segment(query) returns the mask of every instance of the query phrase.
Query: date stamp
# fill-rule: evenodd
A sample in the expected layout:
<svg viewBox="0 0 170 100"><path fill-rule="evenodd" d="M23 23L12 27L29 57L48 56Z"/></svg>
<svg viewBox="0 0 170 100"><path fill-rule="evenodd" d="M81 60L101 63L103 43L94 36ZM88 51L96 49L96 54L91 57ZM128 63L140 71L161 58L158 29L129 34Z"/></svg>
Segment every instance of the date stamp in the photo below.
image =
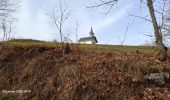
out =
<svg viewBox="0 0 170 100"><path fill-rule="evenodd" d="M31 90L2 90L2 93L5 94L10 94L13 93L11 94L15 93L20 94L27 93L31 93Z"/></svg>

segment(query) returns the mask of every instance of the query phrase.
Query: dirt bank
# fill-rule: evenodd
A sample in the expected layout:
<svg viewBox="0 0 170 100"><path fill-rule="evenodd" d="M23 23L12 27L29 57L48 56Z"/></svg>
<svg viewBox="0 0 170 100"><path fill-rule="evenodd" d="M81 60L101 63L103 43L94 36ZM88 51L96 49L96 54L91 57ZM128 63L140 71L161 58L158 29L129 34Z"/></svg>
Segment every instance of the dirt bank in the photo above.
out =
<svg viewBox="0 0 170 100"><path fill-rule="evenodd" d="M59 47L54 48L52 47L34 46L20 47L15 46L11 47L2 47L0 51L0 82L1 98L10 98L18 100L120 100L127 99L138 100L142 99L146 100L153 99L161 99L166 100L170 99L170 91L169 80L163 85L159 85L152 83L148 82L144 77L151 72L165 72L170 73L170 61L162 62L164 63L154 62L154 55L140 54L128 54L115 51L114 53L108 53L90 52L81 50L77 48L72 49L70 53L66 55L62 55L62 49ZM17 93L16 90L25 90L25 93ZM10 90L16 91L13 93L6 93Z"/></svg>

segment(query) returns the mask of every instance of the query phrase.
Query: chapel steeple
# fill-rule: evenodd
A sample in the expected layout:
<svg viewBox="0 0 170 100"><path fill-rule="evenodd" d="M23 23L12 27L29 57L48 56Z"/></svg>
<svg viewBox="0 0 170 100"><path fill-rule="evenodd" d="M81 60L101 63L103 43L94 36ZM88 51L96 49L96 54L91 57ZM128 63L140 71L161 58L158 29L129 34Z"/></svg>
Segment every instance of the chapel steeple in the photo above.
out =
<svg viewBox="0 0 170 100"><path fill-rule="evenodd" d="M94 33L92 28L91 26L90 34L89 32L90 37L94 37Z"/></svg>

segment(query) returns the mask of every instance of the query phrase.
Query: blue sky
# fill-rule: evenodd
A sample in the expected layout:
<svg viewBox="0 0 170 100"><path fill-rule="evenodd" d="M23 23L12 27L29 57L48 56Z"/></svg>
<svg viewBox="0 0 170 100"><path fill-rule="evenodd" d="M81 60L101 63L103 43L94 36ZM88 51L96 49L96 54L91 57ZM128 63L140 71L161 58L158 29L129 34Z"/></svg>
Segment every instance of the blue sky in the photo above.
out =
<svg viewBox="0 0 170 100"><path fill-rule="evenodd" d="M79 24L78 33L78 38L89 36L89 32L91 27L93 27L94 32L96 37L97 37L99 44L115 44L119 45L124 36L126 29L129 23L129 30L127 34L126 40L124 44L129 45L141 45L145 43L146 41L150 41L150 38L144 35L144 33L153 33L153 30L151 25L149 22L136 18L129 16L128 12L132 13L137 15L144 16L148 14L148 11L144 5L144 7L141 12L140 9L140 5L138 1L139 0L121 0L107 16L103 13L103 9L102 8L94 9L87 9L86 7L95 3L91 0L66 0L66 2L68 2L69 9L71 10L71 14L69 18L66 22L63 28L64 28L64 35L67 36L74 41L76 40L75 29L76 25L75 24L77 20ZM48 41L52 41L55 39L59 41L60 41L60 37L58 32L55 26L51 21L49 17L45 15L45 12L50 10L54 6L57 4L57 0L23 0L19 11L17 14L18 20L16 23L16 27L15 32L13 35L14 38L28 38Z"/></svg>

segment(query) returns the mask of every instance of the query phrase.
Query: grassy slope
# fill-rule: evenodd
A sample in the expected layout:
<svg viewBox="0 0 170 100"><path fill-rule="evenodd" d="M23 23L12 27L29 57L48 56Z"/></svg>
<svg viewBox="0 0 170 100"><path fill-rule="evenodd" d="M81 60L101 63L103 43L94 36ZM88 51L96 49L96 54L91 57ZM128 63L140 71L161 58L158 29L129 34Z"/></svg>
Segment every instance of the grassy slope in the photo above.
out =
<svg viewBox="0 0 170 100"><path fill-rule="evenodd" d="M112 52L117 51L131 53L136 53L136 51L138 51L144 53L154 53L156 52L156 48L152 46L128 46L112 45L96 45L80 44L82 45L78 44L71 44L72 47L79 47L88 51L106 52ZM52 47L61 46L61 43L53 42L47 42L35 40L31 40L29 39L27 40L17 39L15 40L11 40L7 42L5 42L5 45L8 46L24 46L22 47L27 46L45 46ZM169 51L170 53L170 50Z"/></svg>
<svg viewBox="0 0 170 100"><path fill-rule="evenodd" d="M98 100L107 99L111 100L124 99L133 99L137 100L142 99L149 100L149 98L163 99L166 100L170 99L170 90L169 81L164 85L159 85L147 82L144 77L151 72L165 72L170 73L170 62L168 61L160 63L154 61L155 47L125 46L117 46L95 45L84 45L72 44L72 51L68 54L63 56L62 53L61 44L59 43L46 42L27 40L14 40L2 44L0 52L0 90L8 90L29 89L33 92L20 96L17 94L6 94L18 99L30 99L39 100L46 99L71 100L89 100L87 99L94 100L92 99ZM137 55L136 50L140 51ZM0 93L0 95L6 96L4 94Z"/></svg>

